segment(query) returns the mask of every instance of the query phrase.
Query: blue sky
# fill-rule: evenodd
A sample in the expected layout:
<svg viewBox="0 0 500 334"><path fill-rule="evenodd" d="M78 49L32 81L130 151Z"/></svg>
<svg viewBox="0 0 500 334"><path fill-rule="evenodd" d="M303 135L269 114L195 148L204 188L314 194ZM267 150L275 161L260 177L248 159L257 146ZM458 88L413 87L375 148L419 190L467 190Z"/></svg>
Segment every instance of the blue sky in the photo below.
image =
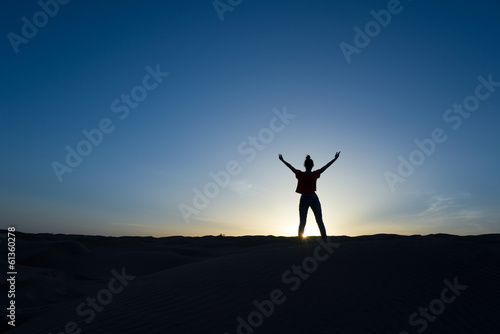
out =
<svg viewBox="0 0 500 334"><path fill-rule="evenodd" d="M500 4L496 1L457 2L405 1L231 1L221 0L215 9L213 1L50 1L2 3L0 29L5 34L1 47L0 154L0 228L13 225L25 232L73 233L111 235L257 235L294 235L297 229L299 195L295 193L296 178L278 159L278 153L298 169L309 153L319 169L341 151L340 159L317 180L327 232L331 235L357 235L379 233L420 234L436 233L475 234L500 232L499 132L500 114ZM68 149L83 152L70 167L66 161ZM311 211L305 233L319 234ZM356 51L346 56L341 44ZM93 134L94 146L82 131ZM220 175L217 184L210 172ZM414 140L424 143L421 149Z"/></svg>

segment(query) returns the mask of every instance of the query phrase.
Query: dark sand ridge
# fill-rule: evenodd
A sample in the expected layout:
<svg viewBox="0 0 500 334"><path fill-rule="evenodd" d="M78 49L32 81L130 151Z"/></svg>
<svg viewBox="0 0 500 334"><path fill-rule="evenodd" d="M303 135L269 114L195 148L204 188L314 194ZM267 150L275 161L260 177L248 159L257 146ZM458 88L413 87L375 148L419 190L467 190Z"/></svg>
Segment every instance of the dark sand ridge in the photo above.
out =
<svg viewBox="0 0 500 334"><path fill-rule="evenodd" d="M281 304L275 305L269 317L253 318L255 326L239 330L243 333L396 333L405 330L412 334L427 324L423 333L496 333L500 325L498 314L500 307L500 234L462 237L447 235L411 236L381 235L357 237L332 237L331 242L341 245L330 254L320 246L317 239L311 237L308 244L297 245L294 238L274 237L169 237L165 238L131 237L116 238L69 235L29 234L17 233L17 327L8 333L64 333L65 324L72 321L85 333L238 333L238 316L250 323L248 315L259 310L251 302L269 300L272 291L281 290ZM120 292L112 295L112 299L88 324L89 314L82 316L76 313L78 305L109 287L112 271L121 272L123 267L127 275L135 276ZM409 324L409 316L421 308L429 308L430 302L435 309L441 304L445 306L431 321L419 314L413 319L419 323ZM440 302L446 281L463 287L450 303ZM292 272L293 266L309 267L310 274L302 267L301 276ZM443 296L449 300L454 298L450 288ZM2 263L6 268L4 253L2 248ZM314 259L314 254L321 256L323 260ZM2 327L8 329L4 320Z"/></svg>

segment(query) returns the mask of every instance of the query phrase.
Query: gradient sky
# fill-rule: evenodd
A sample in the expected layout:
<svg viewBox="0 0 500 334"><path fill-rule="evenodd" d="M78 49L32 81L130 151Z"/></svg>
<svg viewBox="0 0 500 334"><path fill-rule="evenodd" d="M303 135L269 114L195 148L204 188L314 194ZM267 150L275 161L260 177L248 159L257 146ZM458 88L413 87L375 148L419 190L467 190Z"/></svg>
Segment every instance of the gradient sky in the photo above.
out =
<svg viewBox="0 0 500 334"><path fill-rule="evenodd" d="M295 235L298 224L298 196L295 176L277 159L280 152L290 164L302 169L305 156L310 154L319 169L341 151L341 157L318 179L318 190L328 235L353 235L380 233L421 234L437 233L476 234L500 232L500 131L500 2L491 0L469 1L341 1L312 1L220 0L218 13L212 1L75 1L46 7L53 17L44 14L38 1L2 2L0 26L4 36L1 46L0 155L0 228L15 225L19 231L111 235ZM75 150L85 138L84 130L94 133L96 145L81 144L80 149L89 154L57 177L53 164L66 165L67 146ZM210 175L228 169L233 173L216 185ZM305 233L319 235L311 210ZM205 202L195 198L196 190L212 192ZM180 210L189 206L194 209L187 222ZM373 10L383 22L374 24ZM422 142L427 153L418 148L415 139ZM196 210L193 199L206 206ZM40 25L35 32L30 26L34 20ZM149 72L162 71L156 80ZM96 134L101 125L108 133Z"/></svg>

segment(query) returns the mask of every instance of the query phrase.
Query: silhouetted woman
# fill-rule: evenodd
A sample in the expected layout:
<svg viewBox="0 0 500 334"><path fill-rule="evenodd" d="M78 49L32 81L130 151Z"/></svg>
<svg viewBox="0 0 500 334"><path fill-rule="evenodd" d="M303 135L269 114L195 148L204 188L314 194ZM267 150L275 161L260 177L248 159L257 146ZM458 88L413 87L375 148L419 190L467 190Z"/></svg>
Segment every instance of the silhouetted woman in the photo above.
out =
<svg viewBox="0 0 500 334"><path fill-rule="evenodd" d="M296 169L282 158L284 157L279 153L279 159L289 168L293 171L298 180L296 192L301 194L299 206L299 213L300 221L298 233L299 242L303 240L303 235L306 222L307 214L309 207L311 207L315 216L322 238L326 241L327 236L325 227L322 218L321 204L318 197L315 192L316 190L316 181L325 170L337 160L340 154L340 151L336 153L334 160L332 160L319 170L312 171L314 164L312 160L308 154L304 163L306 170L305 172Z"/></svg>

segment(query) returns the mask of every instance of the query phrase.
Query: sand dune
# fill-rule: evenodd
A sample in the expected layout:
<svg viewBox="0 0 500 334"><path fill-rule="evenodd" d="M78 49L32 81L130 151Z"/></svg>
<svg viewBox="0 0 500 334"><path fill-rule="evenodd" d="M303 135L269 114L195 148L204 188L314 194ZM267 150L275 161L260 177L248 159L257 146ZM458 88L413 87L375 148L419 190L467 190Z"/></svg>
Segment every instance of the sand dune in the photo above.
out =
<svg viewBox="0 0 500 334"><path fill-rule="evenodd" d="M4 307L2 329L12 333L270 333L498 333L500 304L500 234L462 237L450 235L411 236L379 235L356 237L332 237L327 244L311 237L307 244L297 245L294 238L263 236L233 237L129 237L115 238L94 236L31 234L17 233L16 327L7 326ZM5 268L6 249L2 249L2 264ZM2 290L7 290L6 280L2 278Z"/></svg>

